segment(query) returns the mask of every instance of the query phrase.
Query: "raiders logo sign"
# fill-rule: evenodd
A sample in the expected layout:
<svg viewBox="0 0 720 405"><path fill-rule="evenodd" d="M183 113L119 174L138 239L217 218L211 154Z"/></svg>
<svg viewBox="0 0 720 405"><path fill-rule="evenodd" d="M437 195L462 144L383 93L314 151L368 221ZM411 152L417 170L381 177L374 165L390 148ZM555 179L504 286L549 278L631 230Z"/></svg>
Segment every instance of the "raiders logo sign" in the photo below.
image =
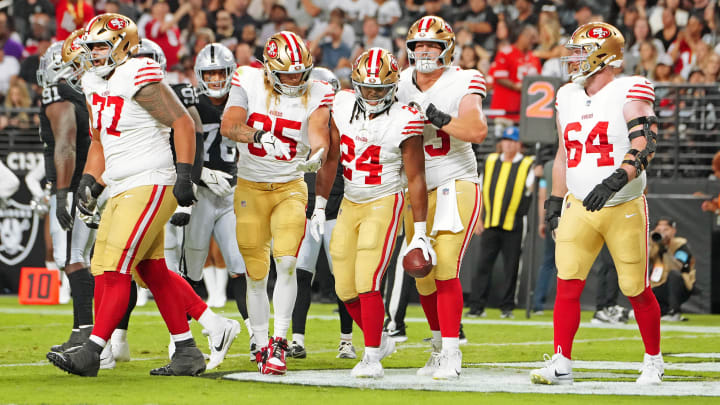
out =
<svg viewBox="0 0 720 405"><path fill-rule="evenodd" d="M278 55L278 46L275 40L271 40L267 45L266 47L266 51L267 53L270 58L276 58Z"/></svg>
<svg viewBox="0 0 720 405"><path fill-rule="evenodd" d="M115 31L123 29L127 27L127 21L123 19L119 18L112 18L107 24L107 28Z"/></svg>
<svg viewBox="0 0 720 405"><path fill-rule="evenodd" d="M0 262L10 266L15 265L23 261L30 253L35 243L38 231L39 220L38 216L34 214L30 205L20 203L14 200L9 200L6 208L0 209Z"/></svg>
<svg viewBox="0 0 720 405"><path fill-rule="evenodd" d="M611 34L609 30L604 27L595 27L588 32L588 36L592 38L599 39L603 39L609 37Z"/></svg>

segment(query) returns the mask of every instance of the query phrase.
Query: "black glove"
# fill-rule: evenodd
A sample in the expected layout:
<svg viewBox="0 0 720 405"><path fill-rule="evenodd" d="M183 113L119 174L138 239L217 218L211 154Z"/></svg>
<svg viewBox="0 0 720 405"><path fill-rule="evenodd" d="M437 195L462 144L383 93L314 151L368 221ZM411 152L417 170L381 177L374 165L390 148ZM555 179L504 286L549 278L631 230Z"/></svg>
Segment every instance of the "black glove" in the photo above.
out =
<svg viewBox="0 0 720 405"><path fill-rule="evenodd" d="M185 226L189 223L190 217L192 215L182 212L178 212L173 214L170 220L170 223L175 226Z"/></svg>
<svg viewBox="0 0 720 405"><path fill-rule="evenodd" d="M193 189L193 185L191 179L192 165L188 163L178 163L176 165L177 179L173 190L173 194L177 200L179 205L184 207L191 206L196 200Z"/></svg>
<svg viewBox="0 0 720 405"><path fill-rule="evenodd" d="M59 223L62 228L66 231L71 230L73 226L73 218L70 214L68 207L68 196L69 188L58 189L56 195L56 216Z"/></svg>
<svg viewBox="0 0 720 405"><path fill-rule="evenodd" d="M440 129L446 125L450 122L452 118L450 115L439 110L431 103L427 108L425 114L426 118L430 121L430 123L438 129Z"/></svg>
<svg viewBox="0 0 720 405"><path fill-rule="evenodd" d="M613 195L628 183L628 176L626 171L619 167L614 173L605 179L590 192L583 201L583 206L589 211L599 211Z"/></svg>
<svg viewBox="0 0 720 405"><path fill-rule="evenodd" d="M563 198L551 195L544 203L545 213L545 217L544 219L548 227L550 232L554 231L558 226L562 210Z"/></svg>
<svg viewBox="0 0 720 405"><path fill-rule="evenodd" d="M77 206L79 211L83 214L89 216L93 216L97 199L103 191L105 187L96 181L96 179L90 174L86 173L82 175L78 188L78 197Z"/></svg>

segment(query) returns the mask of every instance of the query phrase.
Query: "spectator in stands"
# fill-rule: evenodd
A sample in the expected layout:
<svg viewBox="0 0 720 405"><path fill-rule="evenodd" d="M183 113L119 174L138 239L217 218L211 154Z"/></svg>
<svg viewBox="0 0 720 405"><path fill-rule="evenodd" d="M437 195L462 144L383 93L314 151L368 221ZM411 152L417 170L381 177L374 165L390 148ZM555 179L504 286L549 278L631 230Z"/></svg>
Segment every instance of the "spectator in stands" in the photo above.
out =
<svg viewBox="0 0 720 405"><path fill-rule="evenodd" d="M281 31L281 26L288 17L287 10L282 4L274 3L271 8L269 18L267 22L263 24L257 42L258 46L264 46L268 39L274 34Z"/></svg>
<svg viewBox="0 0 720 405"><path fill-rule="evenodd" d="M7 96L5 97L4 106L7 109L28 109L31 105L31 100L26 83L20 78L14 78L11 81ZM39 122L35 122L38 117L31 117L27 112L21 111L17 111L2 115L0 122L0 128L7 129L26 129L39 124Z"/></svg>
<svg viewBox="0 0 720 405"><path fill-rule="evenodd" d="M203 48L207 45L216 41L215 33L209 28L198 28L195 32L194 37L194 41L192 47L192 54L197 55L200 51Z"/></svg>
<svg viewBox="0 0 720 405"><path fill-rule="evenodd" d="M538 22L538 15L534 12L532 0L515 0L514 4L516 9L518 13L517 18L513 21L516 26L530 25L537 26Z"/></svg>
<svg viewBox="0 0 720 405"><path fill-rule="evenodd" d="M258 45L257 38L257 29L252 25L247 25L243 28L240 39L241 39L241 43L246 43L250 48L252 55L258 60L263 61L263 56L264 48L265 44Z"/></svg>
<svg viewBox="0 0 720 405"><path fill-rule="evenodd" d="M490 68L489 74L493 79L495 86L491 102L491 109L504 110L504 117L517 122L519 118L521 99L522 80L526 76L539 74L541 70L541 64L539 59L533 55L532 49L537 41L538 35L537 29L531 25L525 25L520 32L514 44L499 49L494 62Z"/></svg>
<svg viewBox="0 0 720 405"><path fill-rule="evenodd" d="M137 21L140 16L140 13L137 7L136 8L132 0L108 0L105 4L105 12L110 13L122 14L130 18L134 21Z"/></svg>
<svg viewBox="0 0 720 405"><path fill-rule="evenodd" d="M656 55L658 55L666 52L664 45L658 38L653 38L650 34L650 27L647 19L643 18L638 18L633 27L633 36L631 41L626 40L627 51L625 54L627 63L627 57L631 56L638 60L640 59L640 45L647 40L652 41L652 43L656 48Z"/></svg>
<svg viewBox="0 0 720 405"><path fill-rule="evenodd" d="M464 19L457 23L456 31L461 28L465 28L469 30L473 33L473 38L475 43L487 49L495 49L493 42L495 41L495 32L497 28L498 17L487 3L487 0L469 0L465 10L462 14Z"/></svg>
<svg viewBox="0 0 720 405"><path fill-rule="evenodd" d="M653 72L651 79L658 83L669 83L673 81L674 76L672 68L673 64L670 56L666 54L658 55L657 63Z"/></svg>
<svg viewBox="0 0 720 405"><path fill-rule="evenodd" d="M478 69L480 60L479 56L472 45L462 45L459 61L459 66L463 69Z"/></svg>
<svg viewBox="0 0 720 405"><path fill-rule="evenodd" d="M312 41L310 48L314 58L318 61L314 63L324 66L333 71L339 68L347 68L350 64L351 50L342 40L342 32L343 28L341 23L337 18L332 18L329 23L325 32L320 38L329 38L329 40L316 41Z"/></svg>
<svg viewBox="0 0 720 405"><path fill-rule="evenodd" d="M658 58L657 49L651 40L644 40L639 47L639 59L632 70L632 74L648 77L653 81L653 73L657 64Z"/></svg>
<svg viewBox="0 0 720 405"><path fill-rule="evenodd" d="M236 32L240 32L244 26L249 25L257 26L258 22L251 16L247 12L249 1L247 0L225 0L223 7L225 10L229 12L233 20L234 27Z"/></svg>
<svg viewBox="0 0 720 405"><path fill-rule="evenodd" d="M431 15L438 16L444 19L451 26L455 24L456 20L456 15L451 7L445 7L442 0L425 0L423 3L424 15Z"/></svg>
<svg viewBox="0 0 720 405"><path fill-rule="evenodd" d="M350 24L346 22L345 13L342 9L336 8L331 10L329 20L325 21L316 21L306 39L311 42L322 41L326 32L329 21L334 19L341 22L343 27L342 38L342 42L348 46L351 49L356 45L356 35L355 30ZM403 36L403 43L402 47L404 48L404 41L405 37ZM407 30L405 30L404 36L407 32ZM331 40L328 38L324 38L326 40Z"/></svg>
<svg viewBox="0 0 720 405"><path fill-rule="evenodd" d="M55 11L52 3L48 0L13 0L13 20L15 29L24 40L26 38L30 30L29 24L30 18L33 14L43 13L49 16L54 15ZM50 24L52 25L53 34L55 29L54 24Z"/></svg>
<svg viewBox="0 0 720 405"><path fill-rule="evenodd" d="M37 85L37 77L36 73L38 69L40 57L44 54L47 49L52 43L50 34L46 33L44 37L37 38L37 40L34 46L34 52L23 60L20 64L20 76L31 86L33 93L37 93L42 90Z"/></svg>
<svg viewBox="0 0 720 405"><path fill-rule="evenodd" d="M330 0L329 7L331 10L337 8L342 9L345 13L346 20L357 27L363 22L366 16L375 16L378 8L378 5L372 0Z"/></svg>
<svg viewBox="0 0 720 405"><path fill-rule="evenodd" d="M539 18L539 41L538 46L532 53L543 62L549 59L558 57L564 47L564 41L561 41L561 28L556 15L549 13L542 13Z"/></svg>
<svg viewBox="0 0 720 405"><path fill-rule="evenodd" d="M674 63L674 72L679 74L686 80L694 65L698 63L700 54L703 52L702 47L707 47L707 45L703 40L702 35L704 24L700 16L692 14L688 20L687 26L678 33L677 37L668 50L668 52Z"/></svg>
<svg viewBox="0 0 720 405"><path fill-rule="evenodd" d="M249 66L257 68L262 68L263 66L261 62L254 55L251 47L248 43L242 42L236 46L235 53L236 62L238 66Z"/></svg>
<svg viewBox="0 0 720 405"><path fill-rule="evenodd" d="M11 80L13 76L17 76L20 70L20 65L18 61L15 57L9 55L5 55L4 49L0 48L0 93L3 97L7 94L10 87Z"/></svg>
<svg viewBox="0 0 720 405"><path fill-rule="evenodd" d="M286 1L285 6L289 15L294 19L301 31L301 37L305 38L308 31L313 24L315 20L327 20L329 11L329 0L296 0L294 1Z"/></svg>
<svg viewBox="0 0 720 405"><path fill-rule="evenodd" d="M392 31L393 25L397 23L402 16L402 10L397 0L373 0L377 5L377 21L380 26L380 34L389 38L392 36Z"/></svg>
<svg viewBox="0 0 720 405"><path fill-rule="evenodd" d="M162 49L166 57L168 70L179 62L179 52L181 48L180 37L180 31L176 21L180 18L175 18L171 15L168 3L164 1L155 1L151 8L151 19L145 26L145 37L157 43Z"/></svg>
<svg viewBox="0 0 720 405"><path fill-rule="evenodd" d="M594 15L594 11L590 5L590 4L585 2L581 2L576 11L574 17L576 22L571 29L572 30L591 21Z"/></svg>
<svg viewBox="0 0 720 405"><path fill-rule="evenodd" d="M56 28L56 40L63 40L69 36L72 32L87 25L91 19L96 15L91 1L79 0L60 0L55 4Z"/></svg>
<svg viewBox="0 0 720 405"><path fill-rule="evenodd" d="M50 15L43 13L37 13L31 15L29 19L30 25L30 30L25 38L23 56L26 57L37 53L37 46L39 41L52 38L53 33L51 25L51 19Z"/></svg>
<svg viewBox="0 0 720 405"><path fill-rule="evenodd" d="M405 10L408 14L407 18L413 21L418 19L425 11L423 6L424 4L424 0L404 0L404 6ZM403 1L403 0L399 0L399 1Z"/></svg>
<svg viewBox="0 0 720 405"><path fill-rule="evenodd" d="M240 31L238 31L233 21L233 17L230 12L225 9L217 10L216 17L216 27L215 31L216 37L216 41L222 44L232 51L233 51L238 42L238 38L240 37ZM246 24L249 26L254 28L253 24ZM227 0L232 1L234 0Z"/></svg>
<svg viewBox="0 0 720 405"><path fill-rule="evenodd" d="M709 83L719 81L720 77L720 55L714 51L705 58L700 62L700 67L705 75L705 80Z"/></svg>
<svg viewBox="0 0 720 405"><path fill-rule="evenodd" d="M563 46L560 50L560 54L556 57L547 60L543 65L541 74L544 76L552 76L561 78L565 82L569 81L569 75L562 62L561 58L565 56L569 56L571 51Z"/></svg>
<svg viewBox="0 0 720 405"><path fill-rule="evenodd" d="M354 60L364 51L373 47L380 47L388 50L392 50L393 45L390 38L380 34L380 27L375 17L368 15L363 23L363 38L356 46L351 59Z"/></svg>
<svg viewBox="0 0 720 405"><path fill-rule="evenodd" d="M22 59L23 55L23 46L19 40L19 36L12 30L12 22L5 10L0 11L0 46L3 50L5 55L13 57L18 61Z"/></svg>
<svg viewBox="0 0 720 405"><path fill-rule="evenodd" d="M654 37L660 40L663 44L666 53L669 49L671 44L674 43L680 30L678 26L674 15L675 11L666 7L662 11L662 22L661 29L657 31Z"/></svg>
<svg viewBox="0 0 720 405"><path fill-rule="evenodd" d="M660 4L664 3L664 5L656 7L649 16L649 22L651 27L651 31L656 34L668 27L669 23L667 19L668 16L672 17L673 23L676 27L685 27L688 21L689 15L688 11L680 8L680 0L665 0L660 2ZM667 47L669 44L666 44L666 49Z"/></svg>
<svg viewBox="0 0 720 405"><path fill-rule="evenodd" d="M638 9L634 6L630 6L625 9L621 16L622 19L620 24L617 26L625 38L626 42L632 42L634 34L633 32L635 23L639 17Z"/></svg>

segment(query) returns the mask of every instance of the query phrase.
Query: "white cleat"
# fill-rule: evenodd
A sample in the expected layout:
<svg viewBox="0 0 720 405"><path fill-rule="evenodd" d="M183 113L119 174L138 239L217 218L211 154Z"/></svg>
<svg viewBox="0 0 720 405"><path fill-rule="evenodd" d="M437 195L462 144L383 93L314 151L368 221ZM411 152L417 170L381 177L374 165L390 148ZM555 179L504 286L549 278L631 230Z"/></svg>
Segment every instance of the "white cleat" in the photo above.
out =
<svg viewBox="0 0 720 405"><path fill-rule="evenodd" d="M561 385L572 384L573 382L572 369L572 361L563 356L561 352L552 356L552 359L549 355L545 354L544 357L546 364L543 368L532 370L530 374L531 382L535 384Z"/></svg>
<svg viewBox="0 0 720 405"><path fill-rule="evenodd" d="M432 351L430 357L426 363L423 367L417 370L417 376L433 376L439 367L440 365L440 352Z"/></svg>
<svg viewBox="0 0 720 405"><path fill-rule="evenodd" d="M241 329L239 322L232 319L226 319L225 326L222 330L208 336L208 340L210 348L210 360L207 365L206 370L210 370L219 366L223 361L230 347L238 334L240 333Z"/></svg>
<svg viewBox="0 0 720 405"><path fill-rule="evenodd" d="M445 350L440 354L439 365L432 376L436 380L445 380L458 379L461 373L462 363L462 352L458 350L449 351Z"/></svg>
<svg viewBox="0 0 720 405"><path fill-rule="evenodd" d="M144 288L138 286L137 289L137 297L136 306L141 307L146 305L148 301L148 290Z"/></svg>
<svg viewBox="0 0 720 405"><path fill-rule="evenodd" d="M383 359L395 352L395 340L391 338L384 332L381 339L381 344L379 348L380 352L380 358L378 361Z"/></svg>
<svg viewBox="0 0 720 405"><path fill-rule="evenodd" d="M664 362L661 354L653 356L646 353L645 352L643 365L640 370L641 374L636 381L637 384L644 385L660 385L664 375Z"/></svg>
<svg viewBox="0 0 720 405"><path fill-rule="evenodd" d="M126 335L117 330L113 332L111 339L113 358L118 362L130 362L130 353L129 346Z"/></svg>
<svg viewBox="0 0 720 405"><path fill-rule="evenodd" d="M112 343L108 342L103 349L100 355L100 369L114 369L116 365L116 362L113 356L113 350Z"/></svg>
<svg viewBox="0 0 720 405"><path fill-rule="evenodd" d="M356 359L357 355L354 347L352 343L345 341L341 341L338 348L338 354L335 358L350 359Z"/></svg>
<svg viewBox="0 0 720 405"><path fill-rule="evenodd" d="M379 360L375 359L371 359L371 357L365 353L362 360L353 368L351 372L351 376L355 378L382 378L384 375L384 370Z"/></svg>

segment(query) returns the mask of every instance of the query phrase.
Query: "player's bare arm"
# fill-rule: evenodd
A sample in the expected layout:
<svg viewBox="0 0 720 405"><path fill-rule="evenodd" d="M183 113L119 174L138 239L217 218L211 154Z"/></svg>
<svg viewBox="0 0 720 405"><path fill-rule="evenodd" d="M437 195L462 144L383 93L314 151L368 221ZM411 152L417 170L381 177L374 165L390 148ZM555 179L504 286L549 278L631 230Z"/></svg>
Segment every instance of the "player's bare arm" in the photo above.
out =
<svg viewBox="0 0 720 405"><path fill-rule="evenodd" d="M154 82L140 89L134 97L135 101L143 107L151 116L164 125L172 128L174 132L174 142L176 153L178 163L185 163L192 164L195 156L195 124L187 110L170 87L166 84L162 82Z"/></svg>
<svg viewBox="0 0 720 405"><path fill-rule="evenodd" d="M322 162L326 162L330 144L329 133L330 130L328 124L330 120L330 109L326 106L321 106L314 111L308 118L308 134L311 151L310 156L312 156L323 147L325 151L321 158Z"/></svg>
<svg viewBox="0 0 720 405"><path fill-rule="evenodd" d="M195 132L198 133L202 134L203 132L202 125L202 121L199 113L196 107L194 106L190 106L187 110L189 114L194 122L195 126Z"/></svg>
<svg viewBox="0 0 720 405"><path fill-rule="evenodd" d="M425 177L425 160L423 146L423 140L421 136L414 136L405 140L401 145L403 165L408 181L408 188L410 195L410 202L412 209L414 222L422 222L426 221L427 213L427 185Z"/></svg>
<svg viewBox="0 0 720 405"><path fill-rule="evenodd" d="M643 170L654 156L655 152L654 145L648 145L648 139L644 132L644 124L637 121L638 118L647 117L655 117L655 113L651 104L645 101L636 100L626 103L623 109L625 121L631 124L635 119L638 123L627 129L630 134L635 134L639 136L633 136L631 140L631 151L640 151L637 153L629 153L625 155L623 163L621 167L627 171L629 180L634 179L639 174L636 164L626 163L626 161L635 162L639 157L645 156L646 161L640 162ZM652 133L657 134L658 129L656 123L650 123L649 128Z"/></svg>
<svg viewBox="0 0 720 405"><path fill-rule="evenodd" d="M255 134L258 130L246 124L247 110L242 107L233 106L228 108L222 118L220 130L221 135L237 142L246 143L253 143Z"/></svg>
<svg viewBox="0 0 720 405"><path fill-rule="evenodd" d="M567 192L566 176L567 162L566 150L564 145L564 141L560 124L558 119L556 119L556 125L558 132L559 141L558 142L558 149L556 155L552 173L552 188L551 195L554 196L564 197Z"/></svg>
<svg viewBox="0 0 720 405"><path fill-rule="evenodd" d="M328 130L329 134L328 140L329 142L326 148L326 153L324 163L317 173L316 184L316 195L327 199L328 198L335 178L340 155L340 135L336 125L333 119L330 119L330 125Z"/></svg>
<svg viewBox="0 0 720 405"><path fill-rule="evenodd" d="M75 119L75 108L73 103L69 101L61 101L50 104L46 109L46 114L50 122L55 142L54 153L54 161L57 177L57 189L69 188L75 168L76 152L76 137L77 125Z"/></svg>
<svg viewBox="0 0 720 405"><path fill-rule="evenodd" d="M104 150L100 138L100 131L94 127L92 111L89 105L86 103L90 119L91 142L89 148L83 173L92 175L97 181L103 185L101 177L105 170Z"/></svg>
<svg viewBox="0 0 720 405"><path fill-rule="evenodd" d="M440 128L451 136L464 141L476 143L482 143L487 135L488 131L487 122L482 110L482 97L478 94L467 94L460 101L457 118L441 112L434 113L443 114L450 118L448 122L440 127L436 123L432 116L434 112L428 107L426 114L428 118L435 126Z"/></svg>

